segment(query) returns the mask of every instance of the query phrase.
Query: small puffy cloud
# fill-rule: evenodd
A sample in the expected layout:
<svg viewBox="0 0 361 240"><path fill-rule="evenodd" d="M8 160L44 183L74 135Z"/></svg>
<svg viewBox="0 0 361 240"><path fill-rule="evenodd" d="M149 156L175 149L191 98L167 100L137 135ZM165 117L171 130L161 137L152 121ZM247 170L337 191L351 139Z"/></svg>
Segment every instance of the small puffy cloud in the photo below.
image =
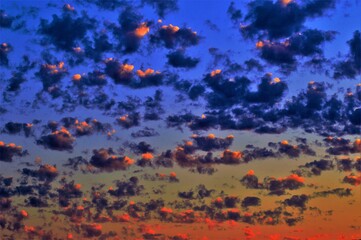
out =
<svg viewBox="0 0 361 240"><path fill-rule="evenodd" d="M11 122L7 122L4 127L2 131L3 133L14 134L18 134L23 132L24 133L26 137L30 136L31 132L32 134L32 130L33 124L31 123L23 123Z"/></svg>
<svg viewBox="0 0 361 240"><path fill-rule="evenodd" d="M59 83L61 80L68 72L64 65L65 65L64 62L60 62L57 64L42 64L39 71L35 75L40 78L40 79L43 84L43 89L46 90L50 91L49 89Z"/></svg>
<svg viewBox="0 0 361 240"><path fill-rule="evenodd" d="M122 127L127 129L132 127L137 126L140 124L140 114L137 112L133 113L132 113L124 115L116 119L117 123L122 126Z"/></svg>
<svg viewBox="0 0 361 240"><path fill-rule="evenodd" d="M188 69L195 68L199 62L201 60L198 58L193 58L189 56L185 55L184 51L180 50L177 50L177 51L167 54L168 62L168 64L176 68L183 68Z"/></svg>
<svg viewBox="0 0 361 240"><path fill-rule="evenodd" d="M57 15L53 15L53 18L51 22L45 19L41 19L41 20L38 32L44 36L44 42L52 44L58 48L62 50L68 51L72 51L79 41L82 41L85 37L88 31L94 27L94 19L90 19L84 12L82 16L78 17L71 11L64 11L61 16Z"/></svg>
<svg viewBox="0 0 361 240"><path fill-rule="evenodd" d="M178 1L176 0L170 0L166 1L160 0L142 0L142 3L145 4L149 5L153 7L160 18L164 18L166 14L178 10Z"/></svg>
<svg viewBox="0 0 361 240"><path fill-rule="evenodd" d="M268 190L270 190L270 194L272 194L281 195L285 193L285 190L289 189L290 190L294 190L304 186L304 178L296 174L290 174L292 175L286 177L277 179L272 177L270 178L266 178L265 181L265 185Z"/></svg>
<svg viewBox="0 0 361 240"><path fill-rule="evenodd" d="M268 39L277 39L289 36L303 29L305 21L310 18L316 17L321 15L327 10L335 7L335 1L325 1L319 0L307 1L302 4L295 1L278 1L267 0L263 1L252 1L248 3L248 12L245 16L244 20L249 22L241 25L241 32L246 38L261 37L265 37Z"/></svg>
<svg viewBox="0 0 361 240"><path fill-rule="evenodd" d="M262 78L261 82L257 87L257 92L250 92L246 95L246 99L251 102L257 102L273 104L279 100L281 99L285 92L288 88L287 84L279 79L278 77L272 79L270 75L271 74L267 74Z"/></svg>
<svg viewBox="0 0 361 240"><path fill-rule="evenodd" d="M12 162L14 156L21 156L25 155L26 152L22 151L22 146L18 146L13 143L11 143L7 144L1 141L0 142L0 161L7 162Z"/></svg>
<svg viewBox="0 0 361 240"><path fill-rule="evenodd" d="M144 187L141 185L139 185L139 179L136 177L132 177L127 181L117 181L116 186L118 187L114 188L110 188L108 191L108 193L112 196L120 197L129 196L135 196L140 194Z"/></svg>
<svg viewBox="0 0 361 240"><path fill-rule="evenodd" d="M196 135L192 136L192 137L196 144L196 148L197 148L204 151L208 151L224 149L230 147L233 142L234 138L233 135L230 135L224 138L221 138L217 137L213 134L209 134L208 136L200 136Z"/></svg>
<svg viewBox="0 0 361 240"><path fill-rule="evenodd" d="M351 173L350 175L344 177L343 182L346 183L356 186L360 185L361 183L361 175L357 176L357 175Z"/></svg>
<svg viewBox="0 0 361 240"><path fill-rule="evenodd" d="M262 184L259 182L258 178L255 174L253 170L249 170L247 174L245 176L244 175L240 181L242 184L248 188L254 189L261 188L262 188Z"/></svg>
<svg viewBox="0 0 361 240"><path fill-rule="evenodd" d="M320 175L322 171L330 170L334 169L334 165L332 161L330 160L320 159L322 160L315 160L311 162L306 163L304 166L305 167L311 169L311 172L316 175Z"/></svg>
<svg viewBox="0 0 361 240"><path fill-rule="evenodd" d="M7 14L2 8L0 11L0 27L3 28L11 28L12 24L15 19L14 17L7 15Z"/></svg>
<svg viewBox="0 0 361 240"><path fill-rule="evenodd" d="M0 46L0 65L6 66L10 65L9 64L8 56L7 56L9 52L11 52L13 49L11 45L7 43L2 43Z"/></svg>
<svg viewBox="0 0 361 240"><path fill-rule="evenodd" d="M38 140L37 139L37 144L43 145L45 147L54 150L62 151L65 150L72 150L75 139L72 135L66 128L63 127L59 130L53 131L51 134L43 136Z"/></svg>
<svg viewBox="0 0 361 240"><path fill-rule="evenodd" d="M134 88L142 88L152 86L158 86L163 84L163 81L164 75L160 72L149 68L144 71L139 69L136 73L138 76L140 80L140 82L135 82L133 85Z"/></svg>
<svg viewBox="0 0 361 240"><path fill-rule="evenodd" d="M105 149L106 148L102 148L98 150L93 150L93 155L90 160L90 164L102 170L109 171L120 170L124 170L128 168L129 166L134 164L134 160L126 156L122 157L114 155L115 154L111 148Z"/></svg>
<svg viewBox="0 0 361 240"><path fill-rule="evenodd" d="M114 80L115 83L118 84L129 85L133 78L133 72L134 66L126 63L121 64L118 60L111 58L109 58L105 60L106 67L105 68L105 73Z"/></svg>
<svg viewBox="0 0 361 240"><path fill-rule="evenodd" d="M356 30L353 35L353 38L351 39L347 42L349 46L349 53L346 58L345 60L341 61L335 63L334 68L334 72L333 77L336 79L354 79L359 75L361 74L361 56L361 35L360 31Z"/></svg>
<svg viewBox="0 0 361 240"><path fill-rule="evenodd" d="M72 77L72 82L75 84L73 85L82 86L102 86L107 84L106 76L103 72L96 70L93 71L86 74L74 74Z"/></svg>
<svg viewBox="0 0 361 240"><path fill-rule="evenodd" d="M290 72L296 69L298 64L297 61L297 57L313 57L317 56L319 57L323 56L323 52L322 48L323 43L328 42L334 39L335 33L334 31L324 31L313 29L309 29L291 36L282 42L259 41L256 45L257 49L260 50L260 57L267 61L269 63L277 66L281 66L281 70L286 72Z"/></svg>
<svg viewBox="0 0 361 240"><path fill-rule="evenodd" d="M22 172L23 175L31 176L32 177L37 178L41 181L45 181L49 182L54 180L58 175L58 171L56 167L56 166L51 165L47 164L43 164L45 165L41 165L38 170L33 170L26 168L23 169Z"/></svg>
<svg viewBox="0 0 361 240"><path fill-rule="evenodd" d="M243 156L242 152L238 151L232 151L228 149L226 149L222 154L222 155L218 161L221 163L228 164L236 164L240 163Z"/></svg>
<svg viewBox="0 0 361 240"><path fill-rule="evenodd" d="M245 197L242 201L241 205L243 206L241 207L248 208L250 206L260 206L261 204L261 199L257 197L251 196L247 196L249 197Z"/></svg>
<svg viewBox="0 0 361 240"><path fill-rule="evenodd" d="M171 24L167 25L164 25L158 29L157 30L156 34L151 35L151 42L155 43L157 44L162 43L166 46L165 47L169 49L173 49L177 47L187 47L194 46L199 44L200 38L197 34L197 33L193 31L189 28L174 26Z"/></svg>
<svg viewBox="0 0 361 240"><path fill-rule="evenodd" d="M301 195L293 195L291 198L285 199L283 203L287 206L295 207L303 209L303 210L306 209L306 204L309 198L307 195L303 194Z"/></svg>

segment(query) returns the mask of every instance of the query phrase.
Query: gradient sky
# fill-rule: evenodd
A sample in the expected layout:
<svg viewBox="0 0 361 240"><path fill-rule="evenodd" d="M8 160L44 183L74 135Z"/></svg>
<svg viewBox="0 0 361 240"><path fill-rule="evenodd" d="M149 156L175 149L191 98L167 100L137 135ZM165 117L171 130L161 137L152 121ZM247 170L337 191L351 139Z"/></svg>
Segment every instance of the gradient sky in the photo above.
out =
<svg viewBox="0 0 361 240"><path fill-rule="evenodd" d="M361 27L359 19L361 4L358 0L309 0L197 1L157 0L127 1L76 0L72 1L9 1L0 2L0 239L241 239L360 239L361 219Z"/></svg>

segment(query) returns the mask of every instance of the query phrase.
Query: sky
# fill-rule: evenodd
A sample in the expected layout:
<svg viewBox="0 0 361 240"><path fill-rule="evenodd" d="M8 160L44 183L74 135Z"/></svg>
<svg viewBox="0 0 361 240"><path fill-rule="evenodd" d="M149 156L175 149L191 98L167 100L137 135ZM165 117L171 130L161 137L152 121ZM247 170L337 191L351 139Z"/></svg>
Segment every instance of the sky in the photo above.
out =
<svg viewBox="0 0 361 240"><path fill-rule="evenodd" d="M0 239L200 239L361 239L361 59L361 25L359 19L361 4L358 0L265 0L231 1L150 0L132 1L117 0L31 1L7 0L0 4Z"/></svg>

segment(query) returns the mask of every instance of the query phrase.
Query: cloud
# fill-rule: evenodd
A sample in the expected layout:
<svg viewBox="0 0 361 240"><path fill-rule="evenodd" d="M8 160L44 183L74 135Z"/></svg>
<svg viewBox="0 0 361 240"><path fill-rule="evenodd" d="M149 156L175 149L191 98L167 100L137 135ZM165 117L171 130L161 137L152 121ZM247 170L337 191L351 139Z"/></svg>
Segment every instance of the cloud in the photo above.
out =
<svg viewBox="0 0 361 240"><path fill-rule="evenodd" d="M76 17L76 13L74 12L64 11L61 16L57 15L53 15L52 18L53 18L51 22L45 19L41 19L40 25L38 31L40 34L44 35L43 43L50 43L59 49L71 52L75 46L76 48L80 41L84 39L88 31L94 28L95 24L95 20L88 17L85 12L80 17Z"/></svg>
<svg viewBox="0 0 361 240"><path fill-rule="evenodd" d="M283 195L287 189L292 190L294 190L304 186L304 178L296 174L291 174L291 175L284 178L281 178L277 179L272 177L270 178L266 178L265 181L265 185L270 192L270 194L281 195Z"/></svg>
<svg viewBox="0 0 361 240"><path fill-rule="evenodd" d="M154 69L148 69L144 71L140 70L136 70L138 71L136 72L140 80L140 82L135 83L134 86L136 88L142 88L152 86L158 86L163 84L163 80L164 76L161 72L152 70Z"/></svg>
<svg viewBox="0 0 361 240"><path fill-rule="evenodd" d="M336 33L333 31L323 31L315 29L309 29L302 32L300 32L291 36L282 42L278 42L262 41L257 42L256 46L259 51L260 49L260 57L267 61L269 63L276 66L281 66L280 69L286 72L290 72L297 69L298 62L298 57L313 57L317 56L319 58L323 56L323 51L321 47L324 43L333 40ZM309 65L313 62L308 62Z"/></svg>
<svg viewBox="0 0 361 240"><path fill-rule="evenodd" d="M310 168L312 173L316 175L320 175L322 171L331 170L335 169L334 168L334 165L332 161L330 160L320 159L322 160L315 160L311 162L309 162L304 165L304 167L309 168Z"/></svg>
<svg viewBox="0 0 361 240"><path fill-rule="evenodd" d="M244 175L240 181L242 184L248 188L254 189L261 188L262 188L262 184L258 182L258 177L255 175L253 170L249 170L247 174L245 176Z"/></svg>
<svg viewBox="0 0 361 240"><path fill-rule="evenodd" d="M240 24L239 23L242 17L242 14L241 10L237 9L236 10L235 4L236 3L232 1L229 6L227 10L227 13L232 21L233 22L236 24Z"/></svg>
<svg viewBox="0 0 361 240"><path fill-rule="evenodd" d="M204 151L208 151L224 149L228 148L232 143L234 138L233 135L230 135L225 138L219 138L214 135L215 134L210 134L207 136L200 136L196 135L192 136L193 139L197 145L196 144L196 148L197 148Z"/></svg>
<svg viewBox="0 0 361 240"><path fill-rule="evenodd" d="M64 62L60 62L57 64L42 64L39 71L35 74L36 76L40 78L40 79L43 84L43 89L50 92L50 89L58 84L61 80L68 72L67 68L64 67Z"/></svg>
<svg viewBox="0 0 361 240"><path fill-rule="evenodd" d="M13 143L5 144L4 142L0 141L0 161L7 162L12 162L14 156L23 156L27 153L24 151L22 151L22 146L18 146Z"/></svg>
<svg viewBox="0 0 361 240"><path fill-rule="evenodd" d="M37 139L37 144L42 145L47 148L49 148L53 150L63 151L64 150L72 150L75 139L72 135L66 128L63 127L59 130L53 131L51 134L43 136L38 140Z"/></svg>
<svg viewBox="0 0 361 240"><path fill-rule="evenodd" d="M272 104L281 99L288 87L286 83L277 78L272 79L271 76L266 74L261 80L261 82L257 87L257 92L251 92L247 94L246 95L246 99L250 102L262 102Z"/></svg>
<svg viewBox="0 0 361 240"><path fill-rule="evenodd" d="M106 149L102 148L98 150L93 150L93 155L90 160L90 164L102 170L110 171L119 170L124 170L128 168L129 166L134 164L134 160L126 156L122 157L114 155L114 151L110 148Z"/></svg>
<svg viewBox="0 0 361 240"><path fill-rule="evenodd" d="M200 40L200 38L197 34L197 33L193 31L189 28L174 26L171 24L167 25L164 25L158 29L156 33L152 35L151 36L151 42L155 44L158 44L163 43L165 47L169 49L173 49L177 47L184 47L182 48L198 45Z"/></svg>
<svg viewBox="0 0 361 240"><path fill-rule="evenodd" d="M155 129L148 127L144 127L144 128L135 132L132 132L131 135L133 138L139 138L150 137L159 136L159 134Z"/></svg>
<svg viewBox="0 0 361 240"><path fill-rule="evenodd" d="M333 77L336 79L354 79L359 75L361 74L361 40L361 34L359 30L358 30L353 33L353 38L351 39L347 42L349 46L349 54L347 55L345 60L336 62L333 67L334 67L334 72Z"/></svg>
<svg viewBox="0 0 361 240"><path fill-rule="evenodd" d="M325 2L321 0L316 0L305 2L303 5L299 4L295 1L291 1L287 3L280 1L264 0L266 1L251 1L248 5L248 12L243 20L249 22L244 25L241 25L241 31L245 38L256 37L260 38L264 37L271 40L289 36L303 29L305 21L308 19L322 15L327 10L335 7L335 0Z"/></svg>
<svg viewBox="0 0 361 240"><path fill-rule="evenodd" d="M114 189L109 189L108 192L111 196L123 197L124 196L135 196L140 194L144 187L141 185L139 185L139 179L136 177L132 177L127 181L117 181L116 186L118 187Z"/></svg>
<svg viewBox="0 0 361 240"><path fill-rule="evenodd" d="M15 19L14 17L7 15L7 14L2 8L0 11L0 27L3 28L11 28L12 24Z"/></svg>
<svg viewBox="0 0 361 240"><path fill-rule="evenodd" d="M3 130L2 131L3 133L14 134L18 134L23 132L26 137L28 137L32 134L33 130L33 124L31 123L23 123L11 122L7 122L5 125Z"/></svg>
<svg viewBox="0 0 361 240"><path fill-rule="evenodd" d="M178 50L167 54L168 62L168 64L176 68L183 68L188 69L195 68L199 62L201 60L198 58L193 58L186 55L185 55L184 51L180 50Z"/></svg>
<svg viewBox="0 0 361 240"><path fill-rule="evenodd" d="M79 86L103 86L107 84L106 75L102 72L98 70L93 70L95 71L89 72L86 74L74 74L72 78L74 85Z"/></svg>
<svg viewBox="0 0 361 240"><path fill-rule="evenodd" d="M261 204L261 199L257 197L253 197L252 195L252 197L248 196L249 197L245 197L242 201L241 205L243 206L241 207L248 208L250 206L260 206Z"/></svg>
<svg viewBox="0 0 361 240"><path fill-rule="evenodd" d="M137 126L140 124L140 114L138 112L134 112L134 113L127 114L120 117L116 119L118 124L122 126L122 127L127 129L132 127Z"/></svg>
<svg viewBox="0 0 361 240"><path fill-rule="evenodd" d="M0 46L0 65L7 66L9 65L8 53L12 51L13 49L13 48L10 44L6 43L2 43Z"/></svg>
<svg viewBox="0 0 361 240"><path fill-rule="evenodd" d="M283 203L287 206L295 207L300 208L303 210L307 209L306 208L306 204L308 200L309 199L307 195L303 194L301 195L293 195L291 198L285 199Z"/></svg>
<svg viewBox="0 0 361 240"><path fill-rule="evenodd" d="M178 4L177 0L171 0L167 1L159 0L142 0L143 5L144 4L147 4L151 6L155 9L157 13L160 18L164 18L166 14L171 13L169 12L177 11L178 9Z"/></svg>
<svg viewBox="0 0 361 240"><path fill-rule="evenodd" d="M357 176L357 175L351 173L350 175L344 177L343 182L346 183L356 186L360 185L361 183L361 175Z"/></svg>
<svg viewBox="0 0 361 240"><path fill-rule="evenodd" d="M134 66L126 63L121 64L118 60L112 58L108 58L105 62L106 66L105 69L105 73L114 80L115 83L118 84L129 85L133 78L133 72Z"/></svg>
<svg viewBox="0 0 361 240"><path fill-rule="evenodd" d="M45 181L50 182L54 180L58 175L59 174L57 169L56 166L54 166L47 164L43 164L45 165L41 165L38 170L33 170L26 168L23 169L22 172L23 175L31 176L32 177L37 178L41 181Z"/></svg>

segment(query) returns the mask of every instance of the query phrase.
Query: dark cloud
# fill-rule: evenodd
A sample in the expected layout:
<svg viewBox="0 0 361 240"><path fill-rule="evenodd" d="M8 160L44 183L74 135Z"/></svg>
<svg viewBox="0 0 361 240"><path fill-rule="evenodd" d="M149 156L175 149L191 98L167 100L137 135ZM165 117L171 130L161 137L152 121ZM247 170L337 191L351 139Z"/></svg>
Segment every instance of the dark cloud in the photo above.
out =
<svg viewBox="0 0 361 240"><path fill-rule="evenodd" d="M140 124L140 114L138 112L134 112L134 113L127 114L122 116L122 117L116 119L118 124L122 126L122 127L127 129L132 127L137 126Z"/></svg>
<svg viewBox="0 0 361 240"><path fill-rule="evenodd" d="M117 9L118 8L122 7L127 6L126 2L125 2L121 0L114 0L110 1L106 0L107 1L99 0L75 0L81 4L84 2L88 3L93 4L101 9L106 10L111 10L113 11Z"/></svg>
<svg viewBox="0 0 361 240"><path fill-rule="evenodd" d="M121 64L118 60L110 58L105 60L105 65L106 63L105 72L110 78L112 78L116 84L118 84L129 85L133 78L133 72L134 66L126 63Z"/></svg>
<svg viewBox="0 0 361 240"><path fill-rule="evenodd" d="M261 199L257 197L253 197L253 196L251 197L245 197L242 201L241 205L243 206L241 207L248 208L250 206L260 206L261 204Z"/></svg>
<svg viewBox="0 0 361 240"><path fill-rule="evenodd" d="M148 127L144 127L144 128L135 132L132 132L131 135L133 138L137 138L150 137L159 136L159 134L155 129Z"/></svg>
<svg viewBox="0 0 361 240"><path fill-rule="evenodd" d="M333 161L329 160L322 159L320 160L315 160L311 162L306 163L304 166L305 167L311 169L311 172L316 175L320 175L322 171L330 170L334 169L334 166Z"/></svg>
<svg viewBox="0 0 361 240"><path fill-rule="evenodd" d="M72 12L64 11L61 16L57 15L53 15L52 18L53 18L51 22L45 19L41 19L41 20L38 32L45 36L44 42L52 44L59 49L67 51L72 51L74 47L77 47L80 41L84 39L86 35L88 30L93 29L95 25L95 20L88 17L84 12L82 16L76 17L76 13Z"/></svg>
<svg viewBox="0 0 361 240"><path fill-rule="evenodd" d="M10 44L6 43L2 43L0 46L0 65L7 66L9 65L8 53L12 51L13 49L13 48Z"/></svg>
<svg viewBox="0 0 361 240"><path fill-rule="evenodd" d="M31 123L21 123L11 122L7 122L4 127L2 131L3 133L14 134L18 134L23 132L26 137L29 137L32 133L33 129L33 124Z"/></svg>
<svg viewBox="0 0 361 240"><path fill-rule="evenodd" d="M306 2L301 5L294 1L290 1L289 3L278 1L264 0L266 1L253 1L248 4L248 12L244 19L248 24L244 26L241 26L241 31L245 37L265 37L268 39L276 39L289 36L303 29L306 19L322 15L327 10L335 7L335 0L329 1L315 0Z"/></svg>
<svg viewBox="0 0 361 240"><path fill-rule="evenodd" d="M250 170L245 176L244 175L240 181L242 184L248 188L254 189L261 188L262 188L262 184L258 181L258 177L256 176L255 175L253 170Z"/></svg>
<svg viewBox="0 0 361 240"><path fill-rule="evenodd" d="M314 29L311 29L295 34L288 38L283 42L279 42L259 41L256 46L261 51L260 54L261 58L265 59L269 63L278 66L280 65L282 70L286 72L290 72L296 69L298 64L297 61L297 57L323 56L323 51L321 47L323 43L333 40L336 33L333 31L322 31Z"/></svg>
<svg viewBox="0 0 361 240"><path fill-rule="evenodd" d="M241 102L248 91L248 88L251 82L248 78L244 77L227 78L222 74L221 70L215 70L205 76L204 80L208 86L212 91L209 95L208 93L207 99L209 107L214 108L226 108Z"/></svg>
<svg viewBox="0 0 361 240"><path fill-rule="evenodd" d="M306 209L306 204L308 200L309 199L307 195L303 194L301 195L294 195L290 198L284 200L284 204L287 206L296 207L303 209Z"/></svg>
<svg viewBox="0 0 361 240"><path fill-rule="evenodd" d="M163 25L163 26L159 28L155 34L151 35L151 42L157 44L163 43L167 49L173 49L177 47L187 47L194 46L199 44L200 38L197 34L197 33L191 30L190 28L174 26L171 24L167 25Z"/></svg>
<svg viewBox="0 0 361 240"><path fill-rule="evenodd" d="M3 28L11 28L12 24L15 19L14 17L7 15L7 14L2 8L0 11L0 27Z"/></svg>
<svg viewBox="0 0 361 240"><path fill-rule="evenodd" d="M281 99L288 87L286 83L277 78L272 79L270 75L265 75L262 79L260 84L257 87L258 92L251 92L246 95L246 99L251 102L262 102L272 104Z"/></svg>
<svg viewBox="0 0 361 240"><path fill-rule="evenodd" d="M148 143L144 141L142 141L138 143L125 143L125 146L129 147L133 153L138 154L149 153L153 153L155 151L153 147Z"/></svg>
<svg viewBox="0 0 361 240"><path fill-rule="evenodd" d="M180 50L177 50L177 51L167 54L168 62L168 64L176 68L185 68L189 69L194 68L196 67L200 60L199 58L193 58L186 55L185 55L184 51Z"/></svg>
<svg viewBox="0 0 361 240"><path fill-rule="evenodd" d="M4 142L0 141L0 161L8 162L12 162L14 156L22 156L26 154L26 152L24 151L22 151L22 146L18 146L13 143L5 144Z"/></svg>
<svg viewBox="0 0 361 240"><path fill-rule="evenodd" d="M318 192L313 193L312 195L313 199L315 197L328 197L330 195L335 195L341 197L347 197L352 195L352 189L348 188L337 188L333 189L324 191Z"/></svg>
<svg viewBox="0 0 361 240"><path fill-rule="evenodd" d="M236 8L235 4L236 3L232 1L229 6L227 10L227 14L229 15L231 20L236 24L238 24L240 21L242 17L242 13L241 10Z"/></svg>
<svg viewBox="0 0 361 240"><path fill-rule="evenodd" d="M102 233L102 225L95 223L82 223L81 226L81 228L83 232L84 237L88 238L99 237Z"/></svg>
<svg viewBox="0 0 361 240"><path fill-rule="evenodd" d="M230 135L225 138L219 138L214 135L215 134L210 134L207 136L197 136L199 135L192 136L192 137L197 145L195 147L199 149L205 151L219 150L228 148L232 143L234 138L233 135Z"/></svg>
<svg viewBox="0 0 361 240"><path fill-rule="evenodd" d="M34 170L26 168L23 169L22 172L23 175L30 176L38 179L41 181L45 181L50 182L54 180L58 175L59 174L57 169L56 166L54 166L47 164L43 164L45 165L41 165L38 170Z"/></svg>
<svg viewBox="0 0 361 240"><path fill-rule="evenodd" d="M61 80L68 72L66 68L64 66L64 62L60 62L56 65L57 64L42 64L39 71L35 74L36 76L40 78L40 79L43 84L43 89L50 92L52 87L56 86Z"/></svg>
<svg viewBox="0 0 361 240"><path fill-rule="evenodd" d="M290 176L283 178L281 178L277 179L272 177L268 178L265 179L265 185L268 190L269 190L271 195L280 195L284 194L286 189L292 190L297 189L303 186L304 186L304 178L296 174L291 174Z"/></svg>
<svg viewBox="0 0 361 240"><path fill-rule="evenodd" d="M177 11L178 9L178 5L177 0L171 0L167 1L159 0L142 0L143 5L144 4L147 4L151 6L155 9L157 13L160 18L164 18L166 14L171 13L169 12Z"/></svg>
<svg viewBox="0 0 361 240"><path fill-rule="evenodd" d="M26 80L22 73L18 72L14 72L12 76L8 81L9 83L6 88L7 91L11 92L15 92L19 90L20 90L20 88L21 84L25 82Z"/></svg>
<svg viewBox="0 0 361 240"><path fill-rule="evenodd" d="M140 14L136 12L134 8L130 6L126 6L119 16L118 20L119 26L112 24L109 25L110 30L112 30L115 37L118 41L118 45L117 48L127 54L133 53L137 51L140 47L142 38L149 32L150 23L146 22L141 22L142 18Z"/></svg>
<svg viewBox="0 0 361 240"><path fill-rule="evenodd" d="M346 183L356 186L360 185L361 183L361 175L358 175L358 176L352 173L350 175L346 176L343 178L343 182Z"/></svg>
<svg viewBox="0 0 361 240"><path fill-rule="evenodd" d="M270 158L274 158L279 156L278 153L277 153L270 149L265 148L253 147L251 149L247 149L243 151L244 159L245 162L247 162L258 159Z"/></svg>
<svg viewBox="0 0 361 240"><path fill-rule="evenodd" d="M334 72L333 77L336 79L355 79L356 77L357 76L361 74L361 40L361 34L359 30L358 30L353 33L353 38L351 39L347 42L349 46L349 51L350 51L345 60L335 63L334 68Z"/></svg>
<svg viewBox="0 0 361 240"><path fill-rule="evenodd" d="M78 86L102 86L107 84L106 76L103 72L96 70L93 71L82 75L78 74L74 74L72 78L74 84Z"/></svg>
<svg viewBox="0 0 361 240"><path fill-rule="evenodd" d="M72 135L67 129L63 127L59 130L53 131L51 134L43 136L38 140L37 139L37 144L43 145L44 147L49 148L53 150L63 151L64 150L72 150L75 139Z"/></svg>
<svg viewBox="0 0 361 240"><path fill-rule="evenodd" d="M135 196L140 194L144 187L141 185L139 185L139 179L135 177L131 177L128 181L122 182L124 181L118 181L116 184L117 188L115 189L109 189L108 192L111 196L115 196L119 197L126 196Z"/></svg>
<svg viewBox="0 0 361 240"><path fill-rule="evenodd" d="M102 170L110 171L119 170L123 170L127 169L130 165L134 164L134 160L126 156L122 157L118 156L116 156L114 152L111 148L105 149L106 148L102 148L98 150L93 150L93 155L90 160L90 164Z"/></svg>
<svg viewBox="0 0 361 240"><path fill-rule="evenodd" d="M139 78L140 81L139 82L135 82L133 85L134 88L141 88L153 86L159 86L163 84L163 80L164 76L161 72L157 71L155 71L152 69L148 69L144 71L140 70L137 70L137 74Z"/></svg>

